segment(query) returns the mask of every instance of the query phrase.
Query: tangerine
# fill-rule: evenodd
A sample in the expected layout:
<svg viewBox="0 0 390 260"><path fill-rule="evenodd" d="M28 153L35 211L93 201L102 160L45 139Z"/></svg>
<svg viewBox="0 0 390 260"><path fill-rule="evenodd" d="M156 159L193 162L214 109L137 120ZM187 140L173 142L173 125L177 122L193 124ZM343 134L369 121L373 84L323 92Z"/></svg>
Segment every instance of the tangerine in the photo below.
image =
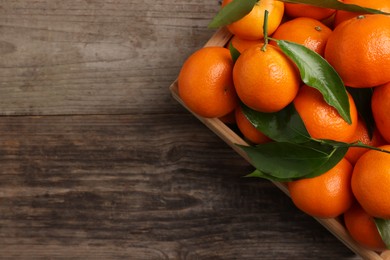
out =
<svg viewBox="0 0 390 260"><path fill-rule="evenodd" d="M328 39L325 50L325 58L336 70L347 86L359 88L377 86L386 83L390 81L390 75L389 71L390 65L390 17L385 15L376 14L370 15L360 15L352 19L346 21L335 28Z"/></svg>
<svg viewBox="0 0 390 260"><path fill-rule="evenodd" d="M383 152L374 150L370 150L362 155L355 164L352 177L352 190L358 202L368 214L374 217L386 219L390 219L390 194L389 190L390 184L390 154ZM390 151L390 144L378 147L382 149Z"/></svg>
<svg viewBox="0 0 390 260"><path fill-rule="evenodd" d="M390 108L390 82L384 85L374 88L373 97L372 95L371 104L373 116L377 127L379 131L386 141L390 144L390 112L389 114Z"/></svg>
<svg viewBox="0 0 390 260"><path fill-rule="evenodd" d="M331 29L319 21L315 19L306 17L299 17L288 21L280 25L277 29L272 36L272 38L283 40L288 40L296 43L301 44L310 49L322 55L323 55L328 37L332 31ZM276 44L276 42L272 40L271 44Z"/></svg>
<svg viewBox="0 0 390 260"><path fill-rule="evenodd" d="M342 2L346 4L352 4L359 5L359 6L371 8L379 10L386 12L390 12L390 1L386 0L369 0L371 1L363 0L343 0ZM334 18L334 26L338 25L342 22L348 20L364 13L348 12L349 11L340 10L336 10Z"/></svg>
<svg viewBox="0 0 390 260"><path fill-rule="evenodd" d="M261 39L257 40L251 40L243 39L237 36L238 35L233 35L233 36L229 42L228 47L230 44L230 42L233 46L233 47L239 51L239 53L243 53L248 48L258 44L264 43L265 42Z"/></svg>
<svg viewBox="0 0 390 260"><path fill-rule="evenodd" d="M316 6L305 4L285 3L285 12L288 16L292 18L303 17L309 17L318 20L322 20L327 18L331 16L335 11L334 9L318 7Z"/></svg>
<svg viewBox="0 0 390 260"><path fill-rule="evenodd" d="M178 77L178 88L179 96L187 107L195 113L201 116L210 118L215 117L221 117L234 110L238 103L238 99L235 90L232 78L233 61L229 50L223 47L204 47L194 52L184 63Z"/></svg>
<svg viewBox="0 0 390 260"><path fill-rule="evenodd" d="M283 53L279 48L268 44L266 50L262 50L263 44L258 44L248 49L240 55L235 64L233 70L233 79L237 93L242 102L252 109L262 112L275 112L280 110L287 106L295 97L299 89L300 83L300 76L294 65Z"/></svg>
<svg viewBox="0 0 390 260"><path fill-rule="evenodd" d="M348 211L344 212L344 222L347 229L352 238L356 241L361 245L369 249L377 251L381 251L386 249L386 246L381 237L374 221L373 217L368 214L359 204L355 202Z"/></svg>
<svg viewBox="0 0 390 260"><path fill-rule="evenodd" d="M317 89L304 85L300 88L299 92L293 102L296 109L303 121L311 137L318 139L331 139L336 141L345 142L351 141L357 126L358 116L357 109L352 96L347 92L350 106L350 113L352 124L348 124L339 114L335 108L326 103L321 93Z"/></svg>
<svg viewBox="0 0 390 260"><path fill-rule="evenodd" d="M384 144L385 143L383 139L377 129L376 128L373 132L372 137L370 137L367 127L366 123L360 118L358 118L358 123L356 129L352 138L352 142L360 141L363 144L376 147ZM362 155L369 150L368 148L352 147L350 147L347 152L345 156L345 157L348 161L354 165L356 162L360 157Z"/></svg>
<svg viewBox="0 0 390 260"><path fill-rule="evenodd" d="M270 141L270 138L265 135L254 126L248 119L243 112L241 106L238 106L235 111L235 113L236 123L238 128L245 138L248 140L252 143L257 144L264 143Z"/></svg>
<svg viewBox="0 0 390 260"><path fill-rule="evenodd" d="M330 170L323 174L316 177L300 179L292 182L288 182L288 189L293 202L300 210L312 216L322 218L331 218L339 216L349 209L353 201L353 196L350 185L353 167L346 159L343 159Z"/></svg>
<svg viewBox="0 0 390 260"><path fill-rule="evenodd" d="M269 35L273 33L280 24L282 20L284 12L284 3L280 1L274 0L261 0L256 3L250 13L245 16L239 20L227 25L228 30L233 34L243 39L253 40L260 39L264 37L263 31L264 17L265 10L268 10L268 26L267 30ZM222 7L223 7L234 0L223 0ZM243 1L247 0L240 0Z"/></svg>

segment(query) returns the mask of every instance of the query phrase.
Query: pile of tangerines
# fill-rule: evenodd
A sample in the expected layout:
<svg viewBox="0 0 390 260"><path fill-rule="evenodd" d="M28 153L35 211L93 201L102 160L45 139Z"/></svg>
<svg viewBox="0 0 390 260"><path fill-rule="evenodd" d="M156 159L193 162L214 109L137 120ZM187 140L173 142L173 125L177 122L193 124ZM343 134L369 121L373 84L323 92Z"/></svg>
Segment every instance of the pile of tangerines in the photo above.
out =
<svg viewBox="0 0 390 260"><path fill-rule="evenodd" d="M382 14L364 14L324 8L310 5L286 3L274 0L260 0L245 17L226 25L232 36L228 45L202 48L193 53L185 62L179 74L178 83L179 96L190 110L202 117L217 118L228 124L234 124L251 146L273 141L252 124L244 113L240 104L244 104L254 110L266 113L276 113L292 103L312 138L327 139L349 143L359 141L364 144L390 151L390 16ZM316 177L289 181L287 185L293 202L300 209L310 215L321 218L340 217L353 238L362 245L374 250L382 250L386 247L374 219L390 220L390 154L376 150L358 147L350 147L344 157L330 170ZM282 52L274 41L265 44L263 26L265 10L268 10L268 35L274 39L286 40L301 44L322 56L337 72L348 90L351 123L347 123L334 108L325 101L323 95L316 89L303 83L296 65ZM369 102L369 111L364 112L371 114L374 122L371 132L349 90L365 88L372 90ZM390 0L344 0L343 2L390 12ZM233 46L241 55L234 61L228 46ZM223 0L222 8L232 1Z"/></svg>

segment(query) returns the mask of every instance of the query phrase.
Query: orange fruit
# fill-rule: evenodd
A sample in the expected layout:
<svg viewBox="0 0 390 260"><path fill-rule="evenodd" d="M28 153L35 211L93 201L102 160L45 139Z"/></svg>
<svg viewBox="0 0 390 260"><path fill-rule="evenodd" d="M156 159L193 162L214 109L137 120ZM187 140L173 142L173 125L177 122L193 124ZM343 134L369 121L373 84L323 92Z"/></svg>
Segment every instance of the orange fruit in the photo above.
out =
<svg viewBox="0 0 390 260"><path fill-rule="evenodd" d="M373 132L372 138L370 138L368 130L365 122L360 118L358 118L358 123L355 131L351 141L352 142L360 141L364 144L371 146L378 147L376 146L384 145L385 143L383 139L377 129L376 128ZM347 152L345 156L345 157L348 161L354 165L356 162L360 157L362 155L369 150L368 148L350 147Z"/></svg>
<svg viewBox="0 0 390 260"><path fill-rule="evenodd" d="M390 81L390 75L389 71L390 65L390 16L376 14L371 15L361 15L346 21L335 28L328 39L325 50L325 58L335 69L339 74L347 86L354 87L372 87L386 83Z"/></svg>
<svg viewBox="0 0 390 260"><path fill-rule="evenodd" d="M317 89L304 85L303 85L293 102L296 109L303 121L311 137L318 139L331 139L336 141L347 142L351 141L357 126L358 116L356 107L353 99L348 92L348 96L350 105L350 113L352 124L348 124L339 114L335 108L326 103L321 93Z"/></svg>
<svg viewBox="0 0 390 260"><path fill-rule="evenodd" d="M386 249L386 246L383 241L381 237L374 221L373 217L368 214L358 203L354 203L349 210L344 213L344 222L347 229L352 238L361 245L369 249L377 251L381 251Z"/></svg>
<svg viewBox="0 0 390 260"><path fill-rule="evenodd" d="M355 164L351 183L353 192L357 200L366 212L374 217L386 219L390 219L390 154L388 153L372 150L370 150L362 155ZM378 148L390 151L390 145L385 145Z"/></svg>
<svg viewBox="0 0 390 260"><path fill-rule="evenodd" d="M292 18L303 17L309 17L317 20L321 20L329 17L336 11L333 9L325 8L304 4L285 3L285 12L288 16Z"/></svg>
<svg viewBox="0 0 390 260"><path fill-rule="evenodd" d="M346 4L352 4L359 5L359 6L371 8L379 10L386 12L390 12L390 1L388 0L371 0L369 1L365 0L343 0L342 2ZM334 26L338 25L342 22L348 20L357 16L363 14L363 13L350 12L341 10L337 10L335 13L334 20Z"/></svg>
<svg viewBox="0 0 390 260"><path fill-rule="evenodd" d="M275 112L281 110L291 102L295 97L298 91L300 83L300 76L293 63L276 47L268 44L265 51L262 50L262 43L248 49L240 55L235 64L233 70L233 79L237 93L242 102L252 109L263 112Z"/></svg>
<svg viewBox="0 0 390 260"><path fill-rule="evenodd" d="M270 141L270 138L269 138L260 131L253 126L253 125L247 118L243 112L241 107L239 106L235 109L235 113L236 123L238 128L245 138L251 142L252 143L257 144L264 143Z"/></svg>
<svg viewBox="0 0 390 260"><path fill-rule="evenodd" d="M255 40L251 40L243 39L237 36L238 35L233 35L227 46L228 49L231 43L232 44L234 48L238 50L241 54L242 53L247 49L255 45L260 44L264 42L262 39Z"/></svg>
<svg viewBox="0 0 390 260"><path fill-rule="evenodd" d="M379 131L386 141L390 144L390 112L389 114L390 108L390 82L384 85L374 88L374 92L371 100L371 104L373 116L377 127Z"/></svg>
<svg viewBox="0 0 390 260"><path fill-rule="evenodd" d="M260 39L264 38L263 32L264 14L266 9L269 12L268 17L268 34L270 35L274 32L281 22L283 17L284 11L284 3L276 0L262 0L257 2L251 11L251 12L239 20L227 25L228 30L233 34L243 39L253 40ZM231 0L223 0L222 7L233 1ZM240 0L245 1L247 0Z"/></svg>
<svg viewBox="0 0 390 260"><path fill-rule="evenodd" d="M180 98L189 109L200 116L209 118L216 117L221 117L234 110L238 103L238 99L234 87L232 77L233 62L229 50L223 47L205 47L194 52L184 63L178 77L178 90Z"/></svg>
<svg viewBox="0 0 390 260"><path fill-rule="evenodd" d="M332 31L331 29L319 21L315 19L306 17L300 17L288 21L280 25L277 29L272 36L272 38L283 40L288 40L296 43L301 44L314 51L322 55L323 55L328 37ZM276 41L271 41L271 44L276 44Z"/></svg>
<svg viewBox="0 0 390 260"><path fill-rule="evenodd" d="M339 216L349 209L352 204L354 198L351 189L350 184L352 173L352 165L345 159L343 159L332 168L332 169L317 177L300 179L288 183L288 189L293 203L302 211L312 216L322 218L331 218Z"/></svg>

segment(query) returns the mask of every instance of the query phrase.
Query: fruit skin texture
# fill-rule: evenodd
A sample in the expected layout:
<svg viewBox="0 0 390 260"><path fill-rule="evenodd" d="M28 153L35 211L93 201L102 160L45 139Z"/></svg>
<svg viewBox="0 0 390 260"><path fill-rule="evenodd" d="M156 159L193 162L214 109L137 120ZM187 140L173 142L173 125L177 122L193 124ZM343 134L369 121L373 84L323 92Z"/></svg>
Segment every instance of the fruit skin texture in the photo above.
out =
<svg viewBox="0 0 390 260"><path fill-rule="evenodd" d="M371 146L377 147L385 144L385 142L377 129L374 129L372 136L372 138L370 138L366 124L362 118L358 118L358 124L354 134L352 138L352 142L360 141L364 144ZM354 147L350 147L347 152L345 156L345 157L350 163L354 165L357 161L365 152L369 151L369 149L367 148Z"/></svg>
<svg viewBox="0 0 390 260"><path fill-rule="evenodd" d="M381 237L374 221L373 217L366 212L362 208L359 204L355 202L351 208L346 212L344 214L344 222L347 229L352 238L356 241L361 245L369 249L377 251L381 251L386 249L386 246L383 241Z"/></svg>
<svg viewBox="0 0 390 260"><path fill-rule="evenodd" d="M388 0L372 0L366 1L368 0L343 0L342 2L346 4L352 4L359 5L359 6L371 8L379 10L386 12L390 12L390 1ZM336 10L336 12L334 18L334 26L336 26L343 22L347 20L355 17L363 13L350 12L341 10Z"/></svg>
<svg viewBox="0 0 390 260"><path fill-rule="evenodd" d="M310 49L323 56L327 40L332 31L331 29L319 21L315 19L306 17L300 17L288 21L280 25L277 29L272 36L272 38L283 40L288 40L296 43L301 44ZM276 41L271 41L271 44L276 45Z"/></svg>
<svg viewBox="0 0 390 260"><path fill-rule="evenodd" d="M350 113L352 121L352 124L348 124L338 113L336 109L326 103L322 95L318 90L306 85L303 85L293 102L296 109L303 121L311 137L318 139L331 139L336 141L347 142L351 141L357 126L358 118L357 110L353 99L349 93L348 94L350 106Z"/></svg>
<svg viewBox="0 0 390 260"><path fill-rule="evenodd" d="M390 143L390 87L390 82L384 85L374 88L374 92L371 101L372 111L376 125L379 131L387 142Z"/></svg>
<svg viewBox="0 0 390 260"><path fill-rule="evenodd" d="M358 202L367 213L374 217L387 219L390 218L390 154L373 150L370 150L360 157L356 164L355 163L352 179L352 190ZM381 148L390 151L390 145L379 146Z"/></svg>
<svg viewBox="0 0 390 260"><path fill-rule="evenodd" d="M276 29L280 24L282 20L284 12L284 3L276 0L262 0L255 5L251 12L239 20L228 25L227 26L228 30L233 34L243 39L254 40L260 39L264 38L263 29L264 15L264 11L267 10L269 11L268 20L268 34L271 35ZM231 0L224 0L222 3L222 7L233 1ZM243 1L247 0L240 0Z"/></svg>
<svg viewBox="0 0 390 260"><path fill-rule="evenodd" d="M259 44L248 49L240 55L235 64L233 70L233 78L235 87L238 95L242 102L252 109L262 112L275 112L281 110L291 102L295 97L299 89L300 81L300 77L293 63L277 48L271 45L267 45L266 51L261 50L263 45Z"/></svg>
<svg viewBox="0 0 390 260"><path fill-rule="evenodd" d="M301 4L285 3L285 12L288 16L292 18L301 17L307 17L312 18L317 20L321 20L330 17L335 11L334 9L324 8L309 5L305 4Z"/></svg>
<svg viewBox="0 0 390 260"><path fill-rule="evenodd" d="M327 43L325 50L325 59L333 66L347 86L359 88L369 87L373 87L390 82L390 75L389 71L390 65L390 16L376 14L371 15L362 15L346 21L335 28L329 37Z"/></svg>
<svg viewBox="0 0 390 260"><path fill-rule="evenodd" d="M178 77L178 87L179 95L188 108L200 116L210 118L223 116L234 110L238 103L238 99L234 87L232 77L233 62L229 50L223 47L205 47L194 52L184 63Z"/></svg>
<svg viewBox="0 0 390 260"><path fill-rule="evenodd" d="M294 204L302 211L312 216L322 218L331 218L339 216L349 209L353 202L353 196L350 185L352 173L352 166L346 159L342 159L339 163L327 172L319 176L312 178L306 178L295 181L289 182L288 185L289 192Z"/></svg>
<svg viewBox="0 0 390 260"><path fill-rule="evenodd" d="M236 121L237 126L245 138L254 144L259 144L267 142L268 142L272 139L269 138L260 131L254 127L251 123L246 117L242 110L241 106L238 106L235 111L235 115Z"/></svg>

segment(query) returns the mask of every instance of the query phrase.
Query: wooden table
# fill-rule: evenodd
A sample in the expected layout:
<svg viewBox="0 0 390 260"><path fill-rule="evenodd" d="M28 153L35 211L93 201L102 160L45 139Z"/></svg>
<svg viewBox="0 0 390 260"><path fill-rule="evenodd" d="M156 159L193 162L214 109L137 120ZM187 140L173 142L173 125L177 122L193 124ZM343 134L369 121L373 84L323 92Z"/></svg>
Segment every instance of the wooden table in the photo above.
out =
<svg viewBox="0 0 390 260"><path fill-rule="evenodd" d="M219 8L218 1L193 0L1 0L0 5L0 121L0 259L316 259L359 259L354 254L312 218L297 210L288 197L268 181L241 178L253 170L251 166L172 98L168 88L175 79L185 58L208 40L215 31L207 29L207 24Z"/></svg>

